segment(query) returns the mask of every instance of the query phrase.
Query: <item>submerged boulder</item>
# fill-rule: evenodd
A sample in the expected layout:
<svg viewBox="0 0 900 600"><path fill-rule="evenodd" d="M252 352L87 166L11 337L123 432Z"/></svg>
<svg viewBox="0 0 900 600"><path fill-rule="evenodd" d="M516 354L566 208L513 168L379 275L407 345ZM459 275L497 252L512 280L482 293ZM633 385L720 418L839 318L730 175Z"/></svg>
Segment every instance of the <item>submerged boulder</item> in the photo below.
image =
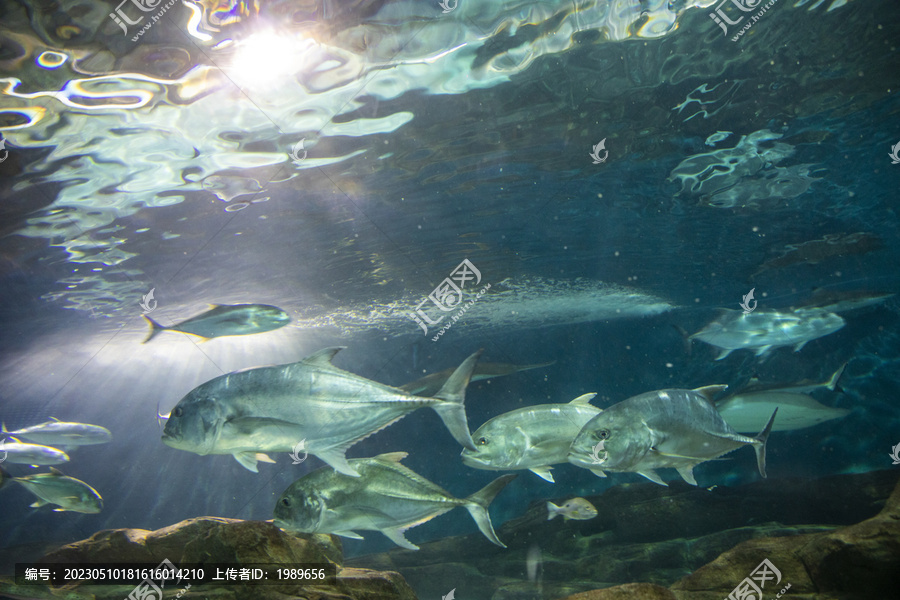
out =
<svg viewBox="0 0 900 600"><path fill-rule="evenodd" d="M166 597L203 598L210 600L295 600L416 600L416 596L402 576L395 572L383 572L359 568L342 568L343 554L339 538L328 535L289 534L270 523L213 517L201 517L186 520L158 530L128 529L103 530L86 539L54 549L38 561L38 565L83 563L102 564L145 563L155 566L167 559L177 566L193 564L288 565L330 564L335 567L337 576L333 582L312 584L285 583L271 584L213 583L188 585L189 581L180 582L175 589L166 589ZM133 591L135 585L71 585L64 587L18 585L10 578L0 578L0 596L36 598L68 598L72 600L123 600Z"/></svg>

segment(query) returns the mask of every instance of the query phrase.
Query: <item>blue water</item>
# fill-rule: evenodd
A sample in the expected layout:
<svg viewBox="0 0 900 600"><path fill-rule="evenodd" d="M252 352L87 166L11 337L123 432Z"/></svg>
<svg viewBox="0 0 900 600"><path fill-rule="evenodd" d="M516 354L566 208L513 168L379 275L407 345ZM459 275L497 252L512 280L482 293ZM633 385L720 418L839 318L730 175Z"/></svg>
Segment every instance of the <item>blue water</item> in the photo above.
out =
<svg viewBox="0 0 900 600"><path fill-rule="evenodd" d="M0 165L0 416L10 430L55 418L103 425L113 433L113 443L76 449L62 471L95 487L105 500L101 515L30 509L31 495L13 484L0 491L0 564L110 528L157 529L197 515L270 520L276 499L292 481L324 464L314 457L296 466L284 455L252 474L228 456L201 456L164 446L156 416L206 380L234 370L296 361L322 348L339 345L338 367L395 386L458 364L480 347L487 361L523 364L556 361L552 366L469 385L465 404L471 431L493 416L530 404L565 402L592 391L600 408L653 389L744 382L753 375L770 382L824 379L849 360L839 393L815 393L820 403L853 410L843 419L769 438L769 478L813 476L888 468L900 426L896 392L900 374L898 298L843 314L847 326L794 352L786 346L759 358L743 349L716 363L717 350L685 339L755 288L760 310L790 310L806 305L816 289L874 295L899 292L897 198L900 168L888 155L900 139L897 6L863 0L814 6L778 2L735 43L707 15L716 7L638 2L616 15L604 2L470 5L462 1L446 16L431 3L330 4L328 9L280 4L218 12L212 3L181 4L133 43L96 2L91 11L27 12L24 3L2 6L0 124L8 155ZM352 447L351 459L400 450L411 453L404 464L459 497L468 496L498 475L462 466L458 446L432 411L422 409ZM205 341L165 332L146 345L140 300L153 288L158 305L152 316L167 326L204 311L207 304L265 303L290 313L292 325L270 333ZM465 258L473 263L492 290L435 342L407 316ZM618 473L602 480L572 465L559 465L554 486L525 471L492 504L494 526L519 515L535 500L597 493L638 476ZM696 470L699 485L736 485L759 478L751 450L743 449ZM414 544L476 530L466 511L453 511L409 532ZM274 27L289 46L255 56L241 71L240 51ZM377 532L364 532L365 541L343 540L347 556L393 548ZM609 154L597 165L588 155L602 139ZM203 16L193 35L187 33L192 10ZM732 133L712 146L706 141L718 131ZM706 161L703 175L685 166ZM13 476L35 470L12 464ZM271 80L252 79L276 67Z"/></svg>

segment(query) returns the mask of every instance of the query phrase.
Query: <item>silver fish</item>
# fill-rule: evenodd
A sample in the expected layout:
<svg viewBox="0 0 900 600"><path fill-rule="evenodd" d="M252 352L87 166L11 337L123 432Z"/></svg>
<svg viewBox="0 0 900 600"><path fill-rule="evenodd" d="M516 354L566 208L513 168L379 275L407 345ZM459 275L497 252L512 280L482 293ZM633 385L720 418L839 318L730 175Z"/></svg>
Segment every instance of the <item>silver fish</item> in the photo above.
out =
<svg viewBox="0 0 900 600"><path fill-rule="evenodd" d="M51 417L52 420L47 422L10 432L6 429L5 422L2 426L3 434L13 437L22 438L31 442L52 446L63 449L77 446L101 444L111 441L112 437L110 431L103 427L95 425L75 422L63 422Z"/></svg>
<svg viewBox="0 0 900 600"><path fill-rule="evenodd" d="M510 375L522 371L551 366L555 361L545 363L524 365L517 365L505 363L478 363L471 378L472 382L484 380L496 377ZM416 395L429 396L437 392L453 372L453 369L448 369L426 376L401 386L400 389Z"/></svg>
<svg viewBox="0 0 900 600"><path fill-rule="evenodd" d="M370 458L350 460L352 467L361 476L353 478L326 467L318 469L291 484L278 500L274 510L274 524L286 530L310 533L328 533L358 539L363 539L355 530L369 530L380 531L399 546L413 550L419 549L404 537L403 532L460 506L467 509L484 535L497 546L506 547L496 536L488 512L488 506L494 498L516 475L504 475L465 499L455 498L443 489L400 464L407 452L393 452Z"/></svg>
<svg viewBox="0 0 900 600"><path fill-rule="evenodd" d="M754 350L757 356L763 355L776 347L793 346L795 351L799 351L807 342L825 336L842 328L845 323L844 319L835 314L817 309L798 309L788 313L760 310L747 314L740 311L723 309L723 314L708 324L700 331L692 335L690 339L695 338L721 349L721 353L715 360L722 360L735 350L742 349Z"/></svg>
<svg viewBox="0 0 900 600"><path fill-rule="evenodd" d="M590 470L599 476L606 477L605 471L618 472L635 472L660 485L667 485L654 470L660 468L675 468L688 484L697 485L692 472L696 465L716 458L745 445L752 445L756 451L758 468L761 475L766 476L765 447L777 410L772 415L762 432L756 438L739 435L718 413L710 400L725 386L708 386L697 390L669 389L640 394L609 407L586 424L573 442L568 458L571 463ZM593 449L602 441L605 455L600 459Z"/></svg>
<svg viewBox="0 0 900 600"><path fill-rule="evenodd" d="M60 507L52 510L56 512L70 511L90 514L99 513L102 509L102 499L98 492L90 486L82 481L64 475L56 469L51 467L51 472L18 477L10 477L8 473L0 469L0 480L4 483L7 478L18 483L40 499L29 506L40 507L49 504L54 504Z"/></svg>
<svg viewBox="0 0 900 600"><path fill-rule="evenodd" d="M777 408L780 416L771 431L789 431L802 429L832 420L841 418L849 414L849 410L824 406L806 394L776 391L762 391L758 392L736 394L718 402L716 406L723 419L738 432L757 432L765 423L768 416Z"/></svg>
<svg viewBox="0 0 900 600"><path fill-rule="evenodd" d="M472 437L475 441L475 450L466 449L462 450L462 463L474 468L489 470L507 470L528 469L549 482L554 482L550 465L565 463L571 443L586 423L602 411L588 403L596 394L584 394L567 404L555 404L537 405L514 410L492 418L476 430Z"/></svg>
<svg viewBox="0 0 900 600"><path fill-rule="evenodd" d="M562 515L565 520L588 520L594 518L599 513L596 509L590 502L583 498L577 497L567 501L561 506L557 506L551 502L547 502L548 515L547 520L552 520L557 516Z"/></svg>
<svg viewBox="0 0 900 600"><path fill-rule="evenodd" d="M12 437L12 441L0 441L0 454L5 457L2 462L13 464L21 464L39 466L44 466L62 464L69 461L69 456L63 451L55 448L37 444L23 443Z"/></svg>
<svg viewBox="0 0 900 600"><path fill-rule="evenodd" d="M742 386L738 393L743 394L747 394L761 392L786 392L796 394L804 394L819 390L825 390L834 391L847 364L845 363L835 371L828 380L820 382L806 380L790 383L764 383L755 378L751 378L746 385Z"/></svg>
<svg viewBox="0 0 900 600"><path fill-rule="evenodd" d="M165 426L162 441L171 447L200 454L231 454L247 469L257 473L257 460L268 459L261 452L290 452L300 440L306 440L305 449L345 475L359 476L346 459L345 453L351 446L419 408L430 407L436 411L454 438L463 446L474 448L467 424L464 406L465 389L481 351L476 352L465 360L433 398L423 398L361 377L335 367L331 361L341 347L323 349L297 363L244 370L217 377L197 387L178 402Z"/></svg>
<svg viewBox="0 0 900 600"><path fill-rule="evenodd" d="M143 343L147 343L162 331L172 331L190 334L206 339L226 336L247 335L271 331L286 326L290 321L290 316L278 307L261 304L240 304L236 305L210 305L210 310L169 327L164 327L145 314L143 318L147 321L151 328L148 336Z"/></svg>

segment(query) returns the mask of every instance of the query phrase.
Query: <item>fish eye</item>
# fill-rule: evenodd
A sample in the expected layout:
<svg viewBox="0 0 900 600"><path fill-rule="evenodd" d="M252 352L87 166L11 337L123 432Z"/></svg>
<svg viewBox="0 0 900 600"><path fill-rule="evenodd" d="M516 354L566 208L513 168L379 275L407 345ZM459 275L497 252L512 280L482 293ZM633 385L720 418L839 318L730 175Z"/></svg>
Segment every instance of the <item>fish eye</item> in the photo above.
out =
<svg viewBox="0 0 900 600"><path fill-rule="evenodd" d="M282 504L287 507L290 507L290 502L289 498L286 497L281 500L281 502Z"/></svg>
<svg viewBox="0 0 900 600"><path fill-rule="evenodd" d="M183 410L181 407L177 407L172 411L172 415L175 417L181 417L183 414Z"/></svg>
<svg viewBox="0 0 900 600"><path fill-rule="evenodd" d="M598 439L604 440L609 439L610 435L610 431L607 429L602 429L597 432Z"/></svg>
<svg viewBox="0 0 900 600"><path fill-rule="evenodd" d="M488 444L488 440L484 437L481 437L475 442L479 445L486 445Z"/></svg>

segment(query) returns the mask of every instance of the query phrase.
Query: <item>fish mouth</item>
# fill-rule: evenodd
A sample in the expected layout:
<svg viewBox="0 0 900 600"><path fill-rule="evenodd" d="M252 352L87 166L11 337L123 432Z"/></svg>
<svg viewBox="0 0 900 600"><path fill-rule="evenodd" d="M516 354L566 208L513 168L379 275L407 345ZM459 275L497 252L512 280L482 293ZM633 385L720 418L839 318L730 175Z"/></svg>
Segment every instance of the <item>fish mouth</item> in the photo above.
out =
<svg viewBox="0 0 900 600"><path fill-rule="evenodd" d="M474 467L491 467L490 463L480 458L466 454L465 450L461 455L462 462L467 466Z"/></svg>

